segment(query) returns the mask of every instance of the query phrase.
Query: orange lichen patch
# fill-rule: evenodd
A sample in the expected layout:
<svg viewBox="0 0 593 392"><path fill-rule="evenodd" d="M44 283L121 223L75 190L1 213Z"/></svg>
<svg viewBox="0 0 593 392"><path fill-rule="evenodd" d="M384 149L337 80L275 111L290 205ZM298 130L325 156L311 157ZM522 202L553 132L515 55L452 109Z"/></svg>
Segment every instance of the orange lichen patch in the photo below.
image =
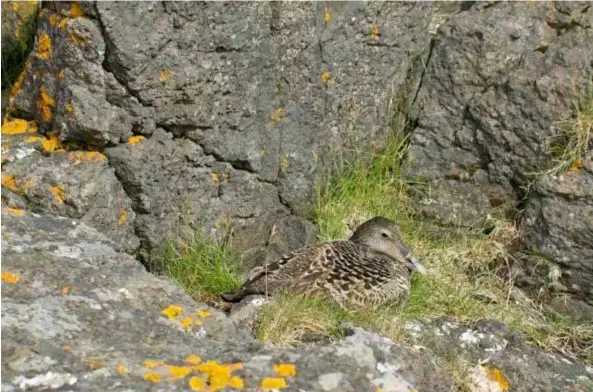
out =
<svg viewBox="0 0 593 392"><path fill-rule="evenodd" d="M183 310L181 306L177 305L171 305L161 311L162 314L166 316L170 319L173 319L181 314L182 314Z"/></svg>
<svg viewBox="0 0 593 392"><path fill-rule="evenodd" d="M140 142L146 139L145 138L145 137L140 135L138 136L133 136L128 139L128 144L133 145L135 145Z"/></svg>
<svg viewBox="0 0 593 392"><path fill-rule="evenodd" d="M244 380L237 376L233 376L229 381L228 385L232 388L236 389L240 389L244 388Z"/></svg>
<svg viewBox="0 0 593 392"><path fill-rule="evenodd" d="M159 361L147 360L143 362L143 367L151 369L154 368L165 365L165 363L161 361Z"/></svg>
<svg viewBox="0 0 593 392"><path fill-rule="evenodd" d="M330 72L323 72L321 75L321 79L323 83L327 86L329 82L331 76Z"/></svg>
<svg viewBox="0 0 593 392"><path fill-rule="evenodd" d="M18 283L20 279L20 275L16 273L4 272L2 272L1 275L1 279L2 281L10 284L14 284Z"/></svg>
<svg viewBox="0 0 593 392"><path fill-rule="evenodd" d="M274 124L278 124L284 116L285 115L285 111L284 108L279 108L275 110L271 117L271 119Z"/></svg>
<svg viewBox="0 0 593 392"><path fill-rule="evenodd" d="M14 216L21 216L24 212L24 210L22 209L7 207L6 207L2 210Z"/></svg>
<svg viewBox="0 0 593 392"><path fill-rule="evenodd" d="M11 89L10 97L12 97L16 95L20 90L22 86L23 80L24 82L25 71L23 70L19 75L16 80L14 84Z"/></svg>
<svg viewBox="0 0 593 392"><path fill-rule="evenodd" d="M582 159L579 158L572 163L571 167L571 171L578 171L583 168L583 163Z"/></svg>
<svg viewBox="0 0 593 392"><path fill-rule="evenodd" d="M42 59L47 60L51 57L52 46L52 42L50 37L48 34L44 33L39 37L38 44L37 56Z"/></svg>
<svg viewBox="0 0 593 392"><path fill-rule="evenodd" d="M274 377L267 377L263 379L262 380L260 386L261 389L283 389L287 387L287 386L286 382L284 378Z"/></svg>
<svg viewBox="0 0 593 392"><path fill-rule="evenodd" d="M204 389L206 384L205 383L203 379L197 376L194 376L190 378L189 383L189 387L194 391L199 391Z"/></svg>
<svg viewBox="0 0 593 392"><path fill-rule="evenodd" d="M52 133L50 133L48 138L42 142L42 148L46 151L52 151L57 150L61 148L61 143L59 138L56 134Z"/></svg>
<svg viewBox="0 0 593 392"><path fill-rule="evenodd" d="M66 352L70 352L72 348L71 347L70 345L65 345L64 344L63 349Z"/></svg>
<svg viewBox="0 0 593 392"><path fill-rule="evenodd" d="M77 164L84 161L93 161L97 162L105 160L106 156L98 152L75 151L69 153L68 156L69 159Z"/></svg>
<svg viewBox="0 0 593 392"><path fill-rule="evenodd" d="M38 109L41 111L43 119L48 122L52 120L52 109L55 105L55 101L49 94L43 86L41 86L40 91L40 98L37 104Z"/></svg>
<svg viewBox="0 0 593 392"><path fill-rule="evenodd" d="M198 365L201 361L201 357L200 357L197 355L189 355L185 358L185 362L194 365Z"/></svg>
<svg viewBox="0 0 593 392"><path fill-rule="evenodd" d="M118 364L116 367L116 369L117 373L121 376L123 376L127 374L127 370L125 366L122 364Z"/></svg>
<svg viewBox="0 0 593 392"><path fill-rule="evenodd" d="M181 322L181 326L185 329L187 329L194 325L194 320L190 317L185 317Z"/></svg>
<svg viewBox="0 0 593 392"><path fill-rule="evenodd" d="M202 318L206 318L211 316L211 312L210 312L206 310L197 310L197 312L198 316Z"/></svg>
<svg viewBox="0 0 593 392"><path fill-rule="evenodd" d="M65 295L69 294L70 290L71 289L67 286L66 286L62 288L61 292L64 296Z"/></svg>
<svg viewBox="0 0 593 392"><path fill-rule="evenodd" d="M127 211L124 209L122 209L122 210L119 217L118 218L118 225L120 225L120 226L126 223L127 219Z"/></svg>
<svg viewBox="0 0 593 392"><path fill-rule="evenodd" d="M58 27L60 30L64 30L67 26L67 24L70 19L71 18L64 17L66 18L62 18L60 22L58 23Z"/></svg>
<svg viewBox="0 0 593 392"><path fill-rule="evenodd" d="M489 379L498 383L500 387L503 391L508 391L510 386L508 381L501 371L499 369L495 368L491 369L487 366L483 366L486 373Z"/></svg>
<svg viewBox="0 0 593 392"><path fill-rule="evenodd" d="M288 376L292 377L296 376L296 366L292 364L282 363L280 364L274 365L274 371L280 376L284 377L288 377Z"/></svg>
<svg viewBox="0 0 593 392"><path fill-rule="evenodd" d="M3 174L1 178L1 185L10 190L13 192L18 193L19 190L17 186L15 177L11 175L5 175Z"/></svg>
<svg viewBox="0 0 593 392"><path fill-rule="evenodd" d="M64 189L63 185L56 185L54 186L50 186L50 190L54 197L58 202L58 203L63 204L65 199L64 190Z"/></svg>
<svg viewBox="0 0 593 392"><path fill-rule="evenodd" d="M144 373L143 378L144 380L149 381L154 383L158 383L161 381L161 377L158 373L150 372L145 374Z"/></svg>
<svg viewBox="0 0 593 392"><path fill-rule="evenodd" d="M11 135L17 135L27 133L35 133L37 130L37 126L35 122L31 121L31 122L21 119L13 119L4 122L1 128L2 134Z"/></svg>
<svg viewBox="0 0 593 392"><path fill-rule="evenodd" d="M370 35L371 39L374 39L380 35L379 29L378 25L375 24L372 29Z"/></svg>
<svg viewBox="0 0 593 392"><path fill-rule="evenodd" d="M162 82L164 82L168 79L170 75L169 71L164 70L160 72L159 79Z"/></svg>
<svg viewBox="0 0 593 392"><path fill-rule="evenodd" d="M193 370L192 367L186 366L185 366L166 365L167 370L168 369L172 379L180 379L184 378Z"/></svg>
<svg viewBox="0 0 593 392"><path fill-rule="evenodd" d="M76 2L74 2L70 9L69 13L71 17L75 18L77 17L81 17L85 15L79 4Z"/></svg>
<svg viewBox="0 0 593 392"><path fill-rule="evenodd" d="M243 365L239 363L229 364L219 364L214 361L208 361L204 363L196 366L194 368L206 376L207 376L208 383L210 391L216 391L222 389L228 385L230 385L231 377L231 373L235 370L243 369Z"/></svg>
<svg viewBox="0 0 593 392"><path fill-rule="evenodd" d="M71 113L72 113L74 109L72 103L69 103L65 105L65 108L66 112Z"/></svg>
<svg viewBox="0 0 593 392"><path fill-rule="evenodd" d="M324 21L326 24L330 22L331 21L333 17L331 12L328 8L324 8Z"/></svg>
<svg viewBox="0 0 593 392"><path fill-rule="evenodd" d="M65 71L63 68L58 74L58 78L59 80L63 80L65 76Z"/></svg>
<svg viewBox="0 0 593 392"><path fill-rule="evenodd" d="M58 16L56 14L52 14L49 18L49 22L51 26L57 26L58 22Z"/></svg>

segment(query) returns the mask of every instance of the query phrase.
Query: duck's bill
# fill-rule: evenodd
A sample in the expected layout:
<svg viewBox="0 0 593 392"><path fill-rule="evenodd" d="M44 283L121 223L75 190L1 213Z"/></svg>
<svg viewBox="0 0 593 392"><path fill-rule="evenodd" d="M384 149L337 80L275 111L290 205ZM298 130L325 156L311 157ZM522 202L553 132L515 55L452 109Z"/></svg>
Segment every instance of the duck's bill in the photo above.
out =
<svg viewBox="0 0 593 392"><path fill-rule="evenodd" d="M407 258L408 262L408 268L413 271L415 271L423 275L427 275L427 271L426 269L415 257L411 256Z"/></svg>

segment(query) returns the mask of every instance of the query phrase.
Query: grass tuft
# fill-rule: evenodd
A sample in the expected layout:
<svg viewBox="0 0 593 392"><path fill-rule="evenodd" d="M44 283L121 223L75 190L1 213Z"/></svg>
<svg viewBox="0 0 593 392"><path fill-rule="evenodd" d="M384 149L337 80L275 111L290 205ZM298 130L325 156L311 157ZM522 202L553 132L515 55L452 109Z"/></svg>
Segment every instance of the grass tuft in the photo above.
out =
<svg viewBox="0 0 593 392"><path fill-rule="evenodd" d="M574 105L575 113L574 117L566 120L560 121L556 124L558 132L551 144L550 149L554 159L552 167L545 172L548 174L557 173L572 170L579 170L582 166L582 161L586 154L593 149L593 87L589 87L587 95L575 101Z"/></svg>
<svg viewBox="0 0 593 392"><path fill-rule="evenodd" d="M234 253L229 247L219 245L216 241L201 233L195 233L187 240L176 240L168 239L165 244L163 259L155 267L156 272L169 276L175 280L196 300L213 306L220 304L219 293L236 290L240 286L243 269Z"/></svg>

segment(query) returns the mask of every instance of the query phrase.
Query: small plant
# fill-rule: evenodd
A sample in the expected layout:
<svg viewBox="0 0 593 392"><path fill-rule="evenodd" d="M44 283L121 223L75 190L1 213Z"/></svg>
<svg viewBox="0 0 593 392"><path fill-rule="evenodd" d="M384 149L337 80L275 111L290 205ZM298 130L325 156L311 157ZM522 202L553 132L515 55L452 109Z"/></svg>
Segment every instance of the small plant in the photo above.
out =
<svg viewBox="0 0 593 392"><path fill-rule="evenodd" d="M547 173L556 173L571 170L577 170L581 168L583 164L582 160L588 151L593 150L593 87L590 87L586 96L575 101L575 116L567 120L564 120L557 123L558 134L551 144L551 152L554 157L554 166L548 170Z"/></svg>
<svg viewBox="0 0 593 392"><path fill-rule="evenodd" d="M196 300L213 305L220 303L219 296L221 292L236 290L240 285L243 270L236 256L228 246L222 246L212 239L201 233L195 233L189 240L171 239L166 240L163 258L154 268L159 272L171 277L175 280Z"/></svg>

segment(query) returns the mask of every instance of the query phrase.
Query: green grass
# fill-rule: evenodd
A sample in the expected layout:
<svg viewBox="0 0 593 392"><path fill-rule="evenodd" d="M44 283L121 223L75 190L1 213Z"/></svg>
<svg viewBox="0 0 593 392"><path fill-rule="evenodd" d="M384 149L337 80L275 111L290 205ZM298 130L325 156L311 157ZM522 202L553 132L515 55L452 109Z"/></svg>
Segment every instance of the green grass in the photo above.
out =
<svg viewBox="0 0 593 392"><path fill-rule="evenodd" d="M497 272L513 261L507 247L518 238L518 230L512 222L497 219L493 222L496 226L489 236L477 230L443 228L415 219L412 213L409 192L410 186L401 180L400 165L407 145L401 129L392 136L384 151L369 158L360 156L347 168L336 176L327 184L319 188L314 216L320 228L319 240L346 238L357 225L378 214L392 219L398 223L405 239L432 274L425 276L413 276L411 294L405 308L384 307L372 310L346 312L338 307L285 296L263 306L257 335L262 341L288 346L298 344L298 337L304 330L335 337L340 324L344 322L354 323L397 340L404 339L403 326L410 321L447 316L469 325L481 319L497 319L524 332L531 341L546 348L560 350L570 357L587 358L587 347L593 340L593 326L577 324L550 316L542 311L541 307L521 294L510 279Z"/></svg>
<svg viewBox="0 0 593 392"><path fill-rule="evenodd" d="M219 293L237 289L240 285L243 270L232 250L225 246L220 246L217 242L205 235L196 232L191 238L183 240L166 240L163 257L152 269L171 277L175 280L194 298L199 301L214 305L219 304Z"/></svg>
<svg viewBox="0 0 593 392"><path fill-rule="evenodd" d="M560 121L556 123L557 133L551 142L550 149L554 158L552 167L547 170L546 173L555 173L564 172L570 170L579 170L582 166L582 160L587 152L593 150L593 87L589 87L587 93L582 97L574 101L574 116L566 120Z"/></svg>

